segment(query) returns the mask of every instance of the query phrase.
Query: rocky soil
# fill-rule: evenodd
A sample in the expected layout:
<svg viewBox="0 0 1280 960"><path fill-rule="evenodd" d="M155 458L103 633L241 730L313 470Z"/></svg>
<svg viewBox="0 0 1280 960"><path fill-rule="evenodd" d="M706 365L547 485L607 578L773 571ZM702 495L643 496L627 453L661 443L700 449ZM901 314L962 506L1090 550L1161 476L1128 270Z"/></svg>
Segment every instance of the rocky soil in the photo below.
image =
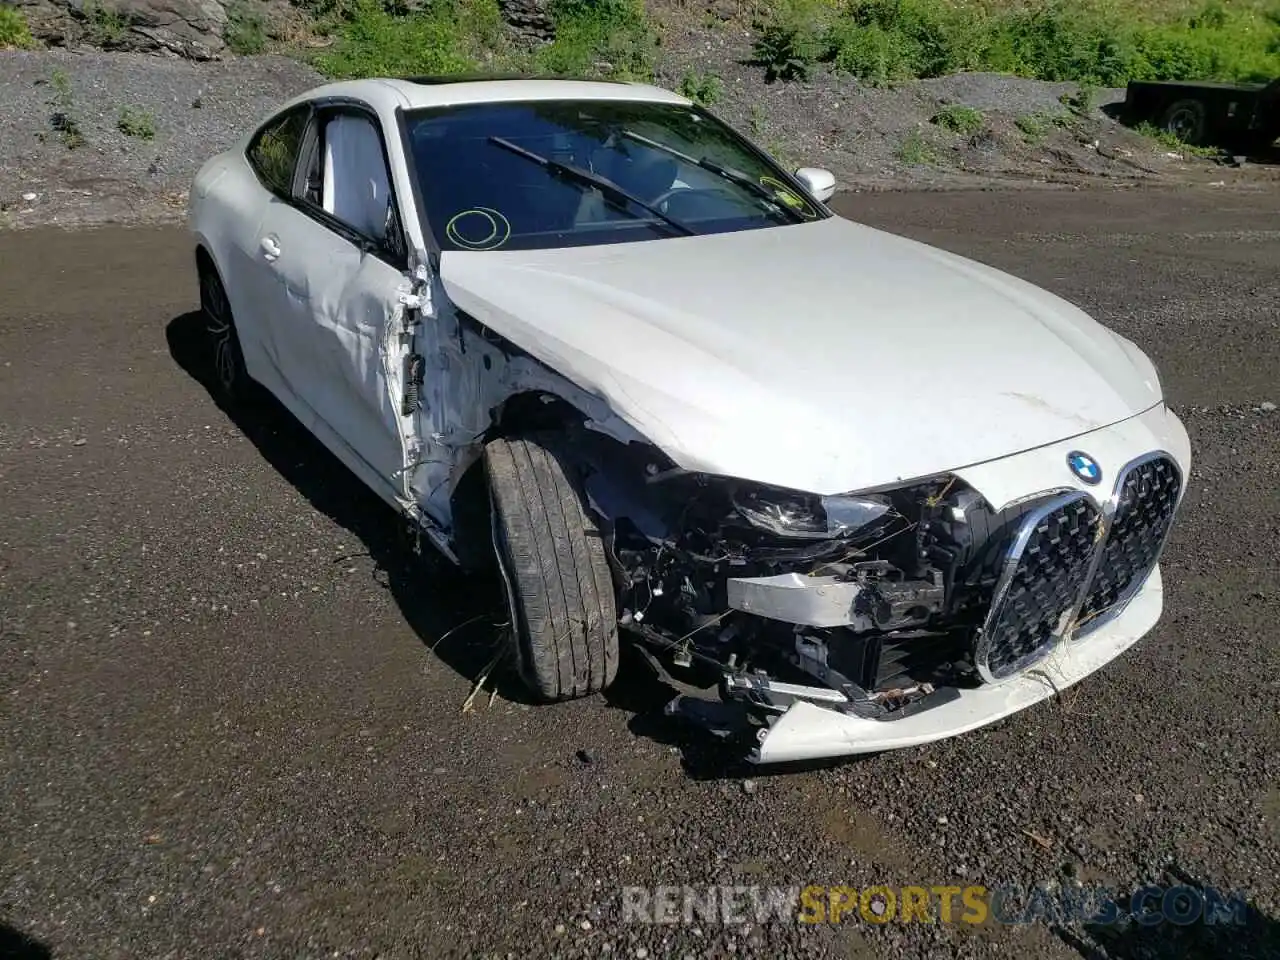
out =
<svg viewBox="0 0 1280 960"><path fill-rule="evenodd" d="M761 68L750 64L750 32L740 23L675 6L655 9L663 39L656 82L677 89L688 77L715 75L720 91L711 107L789 165L823 165L835 171L843 190L984 188L1013 185L1067 188L1100 183L1129 186L1179 182L1243 186L1280 183L1280 167L1254 163L1239 165L1181 155L1116 123L1106 111L1123 97L1123 91L1105 91L1090 108L1072 113L1061 103L1076 87L987 74L963 74L879 91L824 71L806 82L765 84ZM0 52L0 227L167 220L181 216L190 179L205 158L231 144L284 98L322 81L308 66L282 56L222 57L207 61L87 48L64 36L69 47L30 52ZM949 104L980 110L979 128L959 134L930 121Z"/></svg>
<svg viewBox="0 0 1280 960"><path fill-rule="evenodd" d="M53 51L0 53L0 224L15 226L168 220L184 215L188 183L204 159L231 144L282 100L320 81L319 76L298 62L280 57L240 58L208 63L140 54ZM134 119L132 136L121 129L122 111ZM149 139L144 135L148 117L155 132Z"/></svg>

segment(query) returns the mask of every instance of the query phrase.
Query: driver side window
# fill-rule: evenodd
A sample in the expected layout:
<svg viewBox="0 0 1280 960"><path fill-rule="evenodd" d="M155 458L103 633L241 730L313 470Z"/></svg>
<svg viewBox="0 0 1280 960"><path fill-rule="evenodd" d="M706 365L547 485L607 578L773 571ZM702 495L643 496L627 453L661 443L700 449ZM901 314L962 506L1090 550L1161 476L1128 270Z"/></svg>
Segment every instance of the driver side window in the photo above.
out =
<svg viewBox="0 0 1280 960"><path fill-rule="evenodd" d="M361 112L341 111L318 114L294 191L303 202L354 233L399 258L404 256L404 242L381 133L375 121Z"/></svg>

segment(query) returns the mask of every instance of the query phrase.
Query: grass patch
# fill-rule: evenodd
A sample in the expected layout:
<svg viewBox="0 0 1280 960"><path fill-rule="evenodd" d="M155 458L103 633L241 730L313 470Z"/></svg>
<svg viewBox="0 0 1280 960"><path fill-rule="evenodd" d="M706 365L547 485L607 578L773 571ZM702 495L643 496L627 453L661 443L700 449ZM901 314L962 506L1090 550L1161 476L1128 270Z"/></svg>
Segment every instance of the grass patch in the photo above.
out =
<svg viewBox="0 0 1280 960"><path fill-rule="evenodd" d="M689 71L682 79L679 85L679 93L691 100L704 106L710 107L721 98L723 90L723 84L719 76L712 74L700 74L694 71Z"/></svg>
<svg viewBox="0 0 1280 960"><path fill-rule="evenodd" d="M52 91L48 104L53 110L49 120L50 126L67 149L76 149L83 146L87 142L75 113L75 105L69 77L62 69L54 69L49 77Z"/></svg>
<svg viewBox="0 0 1280 960"><path fill-rule="evenodd" d="M821 61L876 86L970 70L987 70L1051 81L1074 81L1097 86L1122 86L1129 80L1201 79L1256 80L1280 76L1280 9L1266 6L1274 0L1202 0L1198 6L1138 3L1134 0L1051 0L1045 3L996 2L964 3L960 0L845 0L837 7L824 0L783 0L757 25L756 57L770 79L802 79Z"/></svg>
<svg viewBox="0 0 1280 960"><path fill-rule="evenodd" d="M1070 124L1072 118L1070 114L1033 113L1021 116L1015 119L1014 123L1028 143L1037 144L1043 142L1054 129L1065 128Z"/></svg>
<svg viewBox="0 0 1280 960"><path fill-rule="evenodd" d="M127 136L145 140L153 140L156 134L155 116L151 111L126 105L121 108L117 122L117 128Z"/></svg>
<svg viewBox="0 0 1280 960"><path fill-rule="evenodd" d="M927 165L935 165L938 161L938 155L932 146L919 131L914 131L905 137L899 147L897 153L898 159L905 164L918 166Z"/></svg>
<svg viewBox="0 0 1280 960"><path fill-rule="evenodd" d="M786 170L793 171L799 167L799 162L790 152L784 143L777 139L769 139L764 146L765 152Z"/></svg>
<svg viewBox="0 0 1280 960"><path fill-rule="evenodd" d="M16 7L5 5L0 5L0 50L9 49L34 49L38 46L31 34L29 27L24 15Z"/></svg>
<svg viewBox="0 0 1280 960"><path fill-rule="evenodd" d="M985 121L983 113L975 108L958 105L949 105L940 109L931 119L931 123L955 133L968 136L978 132L982 127Z"/></svg>
<svg viewBox="0 0 1280 960"><path fill-rule="evenodd" d="M107 49L118 47L123 44L129 25L129 17L125 12L105 5L98 0L86 0L82 10L85 26L85 38L90 44Z"/></svg>
<svg viewBox="0 0 1280 960"><path fill-rule="evenodd" d="M1195 146L1184 142L1173 133L1149 122L1143 122L1133 128L1136 132L1153 140L1168 151L1178 153L1184 157L1211 158L1220 156L1221 152L1218 148L1210 146Z"/></svg>
<svg viewBox="0 0 1280 960"><path fill-rule="evenodd" d="M227 23L223 35L229 49L237 55L252 55L260 53L267 47L267 32L265 20L261 12L242 0L238 0L227 7Z"/></svg>

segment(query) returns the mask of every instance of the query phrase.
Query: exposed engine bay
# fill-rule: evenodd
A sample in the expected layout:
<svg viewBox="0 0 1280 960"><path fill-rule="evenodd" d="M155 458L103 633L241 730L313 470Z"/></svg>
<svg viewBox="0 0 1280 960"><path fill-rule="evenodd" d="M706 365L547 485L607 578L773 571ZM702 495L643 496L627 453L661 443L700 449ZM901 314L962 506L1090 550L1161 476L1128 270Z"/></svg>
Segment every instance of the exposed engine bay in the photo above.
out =
<svg viewBox="0 0 1280 960"><path fill-rule="evenodd" d="M685 471L654 461L652 451L620 444L584 429L574 431L569 448L582 465L587 498L600 519L619 592L619 624L656 660L716 687L720 700L738 709L726 712L688 695L675 698L667 708L724 734L740 720L760 722L801 700L869 719L892 720L954 697L957 690L980 683L973 661L974 641L988 611L1011 530L1024 509L994 513L979 495L954 476L944 476L875 494L822 497Z"/></svg>

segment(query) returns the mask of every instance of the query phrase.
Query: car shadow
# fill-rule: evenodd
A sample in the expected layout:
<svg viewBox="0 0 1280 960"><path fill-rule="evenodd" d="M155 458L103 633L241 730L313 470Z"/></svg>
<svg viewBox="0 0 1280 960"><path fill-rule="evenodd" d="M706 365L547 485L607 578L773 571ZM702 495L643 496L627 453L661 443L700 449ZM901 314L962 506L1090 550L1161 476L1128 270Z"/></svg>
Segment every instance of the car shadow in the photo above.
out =
<svg viewBox="0 0 1280 960"><path fill-rule="evenodd" d="M1265 915L1252 901L1242 900L1240 911L1227 922L1206 922L1203 916L1189 923L1175 923L1165 919L1147 926L1131 922L1111 924L1084 924L1076 928L1057 926L1052 928L1056 937L1086 960L1223 960L1230 957L1247 958L1280 957L1280 921ZM1167 891L1176 887L1190 888L1206 903L1206 884L1175 865L1170 865L1156 884ZM1123 912L1132 909L1129 899L1122 899L1119 905ZM1218 891L1225 899L1230 897L1229 891Z"/></svg>
<svg viewBox="0 0 1280 960"><path fill-rule="evenodd" d="M320 512L359 538L374 566L373 576L378 586L389 591L415 634L440 660L463 677L473 681L489 666L506 635L501 625L507 619L496 580L463 574L424 540L417 545L397 513L371 491L275 398L260 388L244 403L223 403L210 366L204 315L194 310L172 319L165 330L171 359L208 392L211 399L255 447L261 456ZM502 698L522 703L531 701L506 661L492 672L488 688L495 687ZM352 555L336 558L335 563L348 563Z"/></svg>
<svg viewBox="0 0 1280 960"><path fill-rule="evenodd" d="M47 946L6 923L0 921L0 958L7 960L51 960L53 954Z"/></svg>

